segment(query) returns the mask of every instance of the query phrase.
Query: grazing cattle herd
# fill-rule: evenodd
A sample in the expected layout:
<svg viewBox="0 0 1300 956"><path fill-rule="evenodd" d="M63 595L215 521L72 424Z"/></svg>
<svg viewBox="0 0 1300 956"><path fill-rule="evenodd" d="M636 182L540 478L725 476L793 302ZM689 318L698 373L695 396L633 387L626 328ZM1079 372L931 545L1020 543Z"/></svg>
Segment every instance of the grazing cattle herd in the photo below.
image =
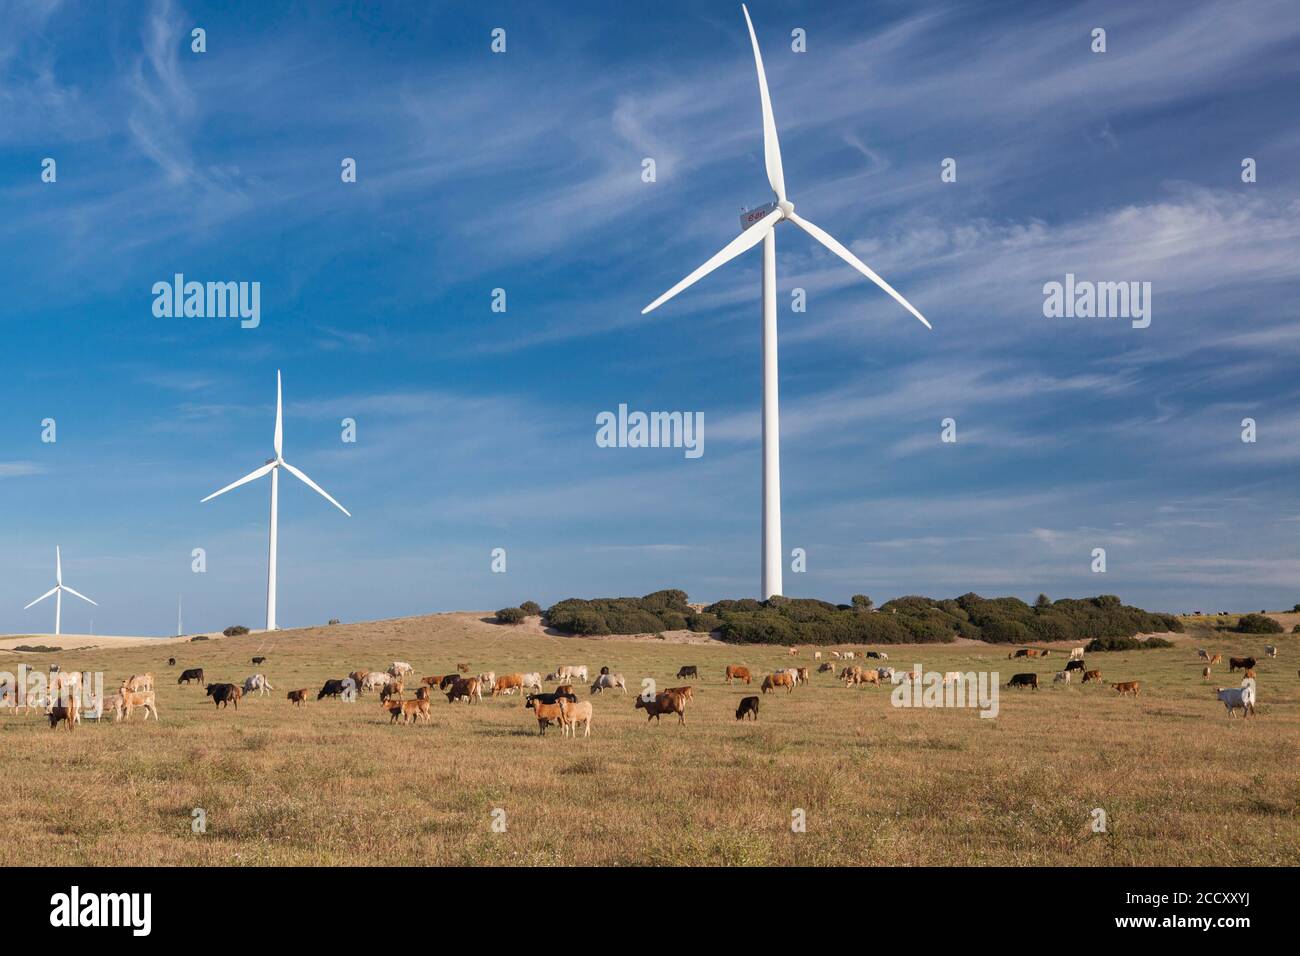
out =
<svg viewBox="0 0 1300 956"><path fill-rule="evenodd" d="M317 702L329 698L355 701L374 690L391 724L432 723L431 691L436 688L445 694L449 703L482 704L485 689L491 698L506 698L518 692L538 723L539 736L552 724L559 724L563 737L592 736L593 702L578 700L573 681L588 681L587 665L559 665L546 674L545 681L557 684L551 693L544 692L541 671L497 674L492 670L470 677L470 665L461 661L452 672L423 676L408 698L405 679L416 672L410 662L394 661L384 670L356 669L343 678L325 680L317 695ZM69 731L84 718L97 721L107 707L118 723L140 709L145 718L159 719L152 673L130 674L111 698L81 693L90 676L51 667L47 694L20 702L15 686L0 683L0 707L43 709L53 729L61 724ZM274 688L264 672L254 673L240 684L227 682L205 683L204 667L182 669L176 685L200 684L217 709L239 709L240 699L268 696ZM658 723L664 715L676 716L678 725L685 725L687 704L694 699L694 684L656 691L649 677L644 691L635 698L634 709L646 711L648 720ZM1229 673L1244 671L1242 687L1213 689L1229 715L1255 716L1258 659L1249 656L1229 658ZM816 670L850 686L923 681L923 672L846 665L836 677L834 665L825 661ZM782 687L788 695L811 680L809 666L779 667L761 678L760 689L763 696ZM1081 684L1102 683L1102 671L1085 667L1083 647L1071 648L1064 669L1054 672L1052 684L1071 685L1074 672L1082 672ZM614 689L627 693L626 677L605 666L590 685L589 697ZM749 686L755 677L748 665L727 664L721 678L729 687L740 681ZM744 696L735 711L736 721L758 720L761 696ZM1013 673L1004 687L1039 690L1038 672ZM1208 680L1223 655L1197 650L1202 680ZM1140 697L1141 681L1109 681L1119 697ZM1050 649L1020 648L1007 655L1011 661L1048 658ZM889 659L885 652L830 650L830 657L853 661L859 652L863 658ZM307 703L309 688L290 689L285 697L293 707ZM971 677L955 670L942 673L942 686L960 685ZM676 677L700 680L699 664L686 664L677 669ZM1265 658L1277 658L1278 647L1266 644ZM266 664L266 656L251 658L256 665ZM792 657L801 653L798 647L788 649ZM814 651L813 660L821 659L822 651Z"/></svg>

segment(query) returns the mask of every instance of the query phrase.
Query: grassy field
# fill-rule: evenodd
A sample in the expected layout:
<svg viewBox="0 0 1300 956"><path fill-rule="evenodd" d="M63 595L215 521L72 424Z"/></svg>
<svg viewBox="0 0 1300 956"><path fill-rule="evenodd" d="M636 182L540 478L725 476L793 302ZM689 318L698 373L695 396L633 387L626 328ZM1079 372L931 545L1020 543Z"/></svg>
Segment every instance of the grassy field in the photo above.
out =
<svg viewBox="0 0 1300 956"><path fill-rule="evenodd" d="M824 674L791 693L767 694L758 723L734 721L736 702L759 688L728 687L720 680L726 663L744 663L761 672L793 663L784 650L653 640L549 637L537 627L502 628L467 613L185 643L32 655L0 650L0 671L27 664L106 672L106 688L133 672L154 672L162 721L85 724L69 735L38 716L0 716L0 748L13 767L0 794L0 865L91 864L711 864L1295 865L1300 862L1300 637L1177 636L1177 649L1088 655L1108 680L1142 680L1141 698L1119 698L1109 687L1051 685L1064 656L1033 663L1007 661L1008 647L968 644L887 649L895 667L1010 673L1034 669L1047 680L1038 691L1002 691L998 718L982 720L974 710L895 708L888 688L848 688ZM443 673L465 660L477 671L548 670L560 663L606 664L628 678L630 693L597 695L591 739L563 740L555 727L543 739L518 696L467 706L434 699L433 725L391 726L372 693L356 705L314 699L323 680L359 667L381 669L394 659L410 661L418 674ZM1204 682L1194 647L1259 656L1259 717L1228 720L1212 689L1240 683L1224 670ZM649 724L632 703L643 676L670 687L680 664L701 666L686 726ZM261 669L276 687L274 695L217 712L198 687L174 683L186 666L203 666L209 679L236 682ZM300 686L312 690L308 705L293 708L284 693ZM1092 832L1093 807L1106 811L1106 833ZM206 834L191 832L194 808L206 812ZM806 832L791 832L792 811L806 813ZM1261 660L1269 641L1283 648L1277 660ZM504 810L505 833L493 830L495 810Z"/></svg>

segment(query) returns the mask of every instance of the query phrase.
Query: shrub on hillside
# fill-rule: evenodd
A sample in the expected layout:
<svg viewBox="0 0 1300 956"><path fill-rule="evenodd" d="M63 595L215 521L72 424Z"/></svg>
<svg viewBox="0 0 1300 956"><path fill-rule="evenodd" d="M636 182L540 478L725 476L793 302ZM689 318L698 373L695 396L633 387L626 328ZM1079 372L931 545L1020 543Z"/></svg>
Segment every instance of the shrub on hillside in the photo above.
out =
<svg viewBox="0 0 1300 956"><path fill-rule="evenodd" d="M497 623L504 624L517 624L522 622L527 616L521 607L508 607L500 609L495 612L495 616Z"/></svg>
<svg viewBox="0 0 1300 956"><path fill-rule="evenodd" d="M230 637L246 635L250 632L248 627L240 625L234 625L226 628L223 632L224 636Z"/></svg>
<svg viewBox="0 0 1300 956"><path fill-rule="evenodd" d="M1235 628L1238 633L1255 634L1279 634L1284 632L1282 625L1274 619L1261 614L1249 613L1240 618Z"/></svg>
<svg viewBox="0 0 1300 956"><path fill-rule="evenodd" d="M1141 640L1133 636L1112 637L1098 638L1089 642L1085 647L1086 653L1091 653L1111 651L1125 651L1149 649L1169 648L1175 646L1168 640L1157 637L1150 637L1145 640Z"/></svg>
<svg viewBox="0 0 1300 956"><path fill-rule="evenodd" d="M519 605L520 609L524 611L526 615L533 616L541 615L541 609L538 603L533 601L525 601Z"/></svg>

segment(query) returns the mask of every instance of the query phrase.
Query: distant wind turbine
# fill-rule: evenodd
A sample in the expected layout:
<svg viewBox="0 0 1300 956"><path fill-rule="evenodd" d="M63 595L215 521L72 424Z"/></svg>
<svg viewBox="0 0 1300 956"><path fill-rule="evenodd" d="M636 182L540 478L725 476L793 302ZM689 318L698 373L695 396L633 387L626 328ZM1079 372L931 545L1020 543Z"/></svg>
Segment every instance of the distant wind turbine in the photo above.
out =
<svg viewBox="0 0 1300 956"><path fill-rule="evenodd" d="M276 594L278 515L278 472L283 468L314 490L350 518L349 512L302 471L285 461L282 452L283 427L282 420L282 397L281 374L277 369L277 395L276 418L273 445L275 457L267 460L265 464L247 475L206 497L201 502L206 502L242 485L255 480L269 473L271 478L266 630L276 630Z"/></svg>
<svg viewBox="0 0 1300 956"><path fill-rule="evenodd" d="M776 200L742 215L742 232L711 258L642 310L646 315L722 265L761 242L763 246L762 303L763 325L763 493L761 598L766 599L782 592L782 564L780 494L778 371L776 302L775 226L788 219L883 290L928 328L932 328L924 316L890 285L825 230L794 213L794 204L787 198L777 131L758 42L747 8L742 4L756 63L763 123L765 167Z"/></svg>
<svg viewBox="0 0 1300 956"><path fill-rule="evenodd" d="M65 591L93 605L98 606L96 602L63 583L62 579L61 556L60 548L56 544L56 586L24 607L25 610L53 595L56 599L56 617L54 635L57 636L61 634L61 613L62 593Z"/></svg>

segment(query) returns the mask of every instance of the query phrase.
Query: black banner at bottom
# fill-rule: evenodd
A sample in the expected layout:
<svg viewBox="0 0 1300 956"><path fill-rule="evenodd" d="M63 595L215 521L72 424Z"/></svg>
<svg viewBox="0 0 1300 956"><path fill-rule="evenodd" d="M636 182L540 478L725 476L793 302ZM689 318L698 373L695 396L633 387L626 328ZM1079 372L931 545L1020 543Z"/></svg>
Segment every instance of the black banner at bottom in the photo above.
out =
<svg viewBox="0 0 1300 956"><path fill-rule="evenodd" d="M722 910L766 920L789 916L812 919L821 911L849 922L879 918L922 931L929 919L941 920L947 934L960 931L961 920L982 928L1038 913L1061 920L1073 938L1105 929L1120 934L1169 933L1183 945L1193 933L1222 944L1258 929L1280 932L1290 921L1285 888L1294 882L1295 871L1272 869L670 869L612 869L550 868L472 869L382 867L309 869L153 869L51 868L9 869L0 874L0 888L11 912L21 913L24 939L29 925L40 935L119 942L186 941L225 932L236 934L270 921L280 935L299 931L316 936L334 926L354 933L359 919L392 919L400 932L434 928L447 919L446 927L551 926L558 917L658 926L687 920L696 932L730 934Z"/></svg>

